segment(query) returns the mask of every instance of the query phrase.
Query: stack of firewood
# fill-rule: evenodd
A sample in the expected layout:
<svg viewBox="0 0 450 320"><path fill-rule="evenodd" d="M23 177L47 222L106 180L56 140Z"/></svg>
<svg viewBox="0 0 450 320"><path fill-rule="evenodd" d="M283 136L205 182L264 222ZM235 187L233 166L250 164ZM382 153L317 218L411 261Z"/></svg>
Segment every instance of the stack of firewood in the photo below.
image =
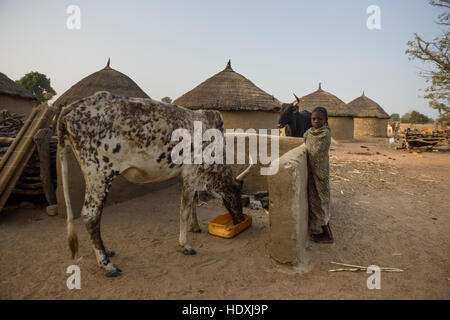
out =
<svg viewBox="0 0 450 320"><path fill-rule="evenodd" d="M29 159L12 191L12 194L28 196L33 195L44 195L44 190L40 174L40 157L35 147L34 150ZM16 138L19 132L24 126L23 116L18 115L5 110L0 110L0 161L6 154ZM55 164L56 160L57 144L56 139L50 139L50 163ZM56 186L56 169L54 164L51 166L53 182ZM0 190L0 194L4 192L4 190Z"/></svg>
<svg viewBox="0 0 450 320"><path fill-rule="evenodd" d="M43 195L44 191L40 175L40 159L37 151L34 151L12 193L20 195ZM56 164L56 157L57 145L56 141L52 141L50 144L51 164ZM52 165L52 177L54 186L56 186L56 167Z"/></svg>
<svg viewBox="0 0 450 320"><path fill-rule="evenodd" d="M402 138L402 147L408 149L416 148L425 147L429 150L432 150L435 146L439 144L443 144L449 146L450 136L450 131L448 130L433 131L431 132L426 131L412 130L409 127L404 134Z"/></svg>
<svg viewBox="0 0 450 320"><path fill-rule="evenodd" d="M14 113L12 113L5 109L0 110L0 160L4 156L17 134L20 130L24 124L23 120L23 116L18 115Z"/></svg>
<svg viewBox="0 0 450 320"><path fill-rule="evenodd" d="M14 138L20 130L24 124L23 120L23 116L12 113L5 109L1 110L0 111L0 137L5 137Z"/></svg>

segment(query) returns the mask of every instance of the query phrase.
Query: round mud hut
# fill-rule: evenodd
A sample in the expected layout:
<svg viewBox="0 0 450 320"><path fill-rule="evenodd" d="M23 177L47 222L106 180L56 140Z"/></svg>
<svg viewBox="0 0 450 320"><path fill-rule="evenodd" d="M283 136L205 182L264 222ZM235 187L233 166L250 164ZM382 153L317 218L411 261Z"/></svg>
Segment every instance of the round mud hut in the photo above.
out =
<svg viewBox="0 0 450 320"><path fill-rule="evenodd" d="M299 99L299 102L295 102L299 108L299 111L306 110L312 112L315 107L320 106L325 107L328 112L328 123L331 130L332 137L337 140L352 140L354 132L354 123L353 119L355 115L345 103L337 97L330 93L322 90L320 82L319 85L318 90Z"/></svg>
<svg viewBox="0 0 450 320"><path fill-rule="evenodd" d="M5 109L13 113L27 117L28 117L32 110L33 106L38 104L37 100L32 93L31 93L26 89L9 78L4 74L0 72L0 110Z"/></svg>
<svg viewBox="0 0 450 320"><path fill-rule="evenodd" d="M354 134L355 138L374 137L387 137L387 128L389 116L378 103L365 96L364 91L361 96L348 103L348 107L356 114L354 120Z"/></svg>
<svg viewBox="0 0 450 320"><path fill-rule="evenodd" d="M107 65L102 69L82 79L61 95L53 104L53 106L60 107L66 106L76 101L92 95L99 91L108 91L114 94L128 97L149 98L149 97L133 80L124 74L110 67L110 60L108 59Z"/></svg>
<svg viewBox="0 0 450 320"><path fill-rule="evenodd" d="M260 89L248 79L233 70L231 66L231 61L228 61L226 68L205 81L190 91L178 98L173 103L180 106L195 110L201 109L208 110L216 110L220 111L224 122L224 129L245 129L254 128L258 133L258 129L276 129L278 121L281 104L276 98Z"/></svg>
<svg viewBox="0 0 450 320"><path fill-rule="evenodd" d="M99 91L108 91L114 94L129 97L150 98L133 80L126 75L110 67L110 60L108 60L106 67L84 78L74 85L57 99L52 105L57 107L62 108L78 100L89 96ZM175 180L171 180L159 183L151 183L142 185L138 185L127 181L123 178L119 176L114 180L105 205L122 202L148 193L152 191L160 189L176 182ZM71 152L68 157L69 183L69 192L73 211L75 217L79 216L84 201L85 187L84 178L75 156ZM58 175L57 201L58 203L58 214L65 216L66 210L62 185L59 151L58 153L57 169Z"/></svg>

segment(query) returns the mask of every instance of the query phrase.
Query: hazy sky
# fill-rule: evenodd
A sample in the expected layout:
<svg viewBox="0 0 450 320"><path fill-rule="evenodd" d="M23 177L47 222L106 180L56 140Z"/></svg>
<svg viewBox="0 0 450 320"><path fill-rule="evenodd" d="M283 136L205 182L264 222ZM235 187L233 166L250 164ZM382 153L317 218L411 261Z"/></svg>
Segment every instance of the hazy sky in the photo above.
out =
<svg viewBox="0 0 450 320"><path fill-rule="evenodd" d="M316 90L320 81L324 90L331 92L347 103L359 96L365 90L366 95L376 101L390 114L394 112L404 113L414 108L434 118L437 114L420 95L427 83L417 74L428 66L420 62L409 61L405 54L406 42L413 39L415 31L428 40L440 33L435 21L440 11L430 6L426 0L337 0L255 1L251 0L203 1L190 0L178 1L42 1L0 0L0 70L15 81L29 71L38 71L50 77L58 96L84 77L104 67L111 56L111 67L128 75L151 97L159 100L165 96L177 98L224 68L228 59L232 58L232 68L283 102L291 102L293 91L300 97ZM70 15L66 13L68 5L78 5L81 11L81 30L69 30L65 24ZM365 11L372 4L381 8L381 30L369 30L365 24L370 15Z"/></svg>

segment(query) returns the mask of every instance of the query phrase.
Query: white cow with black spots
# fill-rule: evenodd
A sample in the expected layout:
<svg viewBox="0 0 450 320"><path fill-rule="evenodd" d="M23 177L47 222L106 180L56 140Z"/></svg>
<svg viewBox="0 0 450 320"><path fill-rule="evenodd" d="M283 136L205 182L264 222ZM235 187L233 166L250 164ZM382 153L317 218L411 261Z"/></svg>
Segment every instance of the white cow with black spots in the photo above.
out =
<svg viewBox="0 0 450 320"><path fill-rule="evenodd" d="M184 249L186 255L196 254L187 240L187 227L189 214L195 207L195 194L202 190L215 191L221 195L225 206L232 216L235 225L243 220L241 197L242 182L233 179L230 165L220 164L176 164L172 161L171 152L178 142L171 140L172 132L180 127L186 129L193 134L193 121L202 121L203 131L213 127L223 132L223 122L220 113L216 111L195 111L169 104L162 103L151 99L119 97L107 92L98 92L92 96L73 103L63 110L58 120L58 136L61 152L62 175L64 192L67 209L68 235L69 245L74 258L78 251L78 241L73 225L73 217L68 190L68 181L67 152L72 148L82 170L86 185L85 202L81 212L91 239L98 263L106 272L107 276L114 277L120 275L121 270L112 264L109 259L112 255L112 251L106 251L100 233L100 223L103 206L113 179L119 175L132 182L139 183L157 182L181 176L183 180L180 214L180 228L179 243ZM240 180L249 172L250 167L240 176Z"/></svg>

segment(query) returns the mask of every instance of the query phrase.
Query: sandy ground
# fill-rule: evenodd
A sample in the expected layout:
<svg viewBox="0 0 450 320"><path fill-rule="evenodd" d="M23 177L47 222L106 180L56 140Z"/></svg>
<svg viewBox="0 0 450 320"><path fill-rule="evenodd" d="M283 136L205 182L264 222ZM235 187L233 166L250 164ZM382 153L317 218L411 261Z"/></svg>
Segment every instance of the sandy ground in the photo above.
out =
<svg viewBox="0 0 450 320"><path fill-rule="evenodd" d="M43 206L33 209L17 209L0 213L0 299L423 299L450 299L450 218L448 200L450 193L450 152L423 152L422 159L411 153L389 147L384 140L362 140L331 147L332 225L336 242L331 245L310 243L308 249L309 271L301 271L279 265L270 258L266 249L269 239L268 215L262 210L247 211L253 216L253 226L233 239L222 239L206 233L208 222L217 215L223 213L224 209L211 203L198 208L198 214L204 233L188 235L198 255L185 257L178 249L178 217L180 188L179 184L105 209L102 224L102 235L107 247L115 250L116 254L111 260L123 270L121 278L106 278L102 270L97 266L87 233L80 218L75 223L80 241L80 260L71 261L66 241L66 224L63 218L47 216ZM336 267L329 262L334 261L367 266L372 265L395 267L406 270L401 273L381 273L381 290L368 290L366 284L369 273L335 273L327 271ZM66 267L76 263L81 268L81 290L69 290L66 286Z"/></svg>

